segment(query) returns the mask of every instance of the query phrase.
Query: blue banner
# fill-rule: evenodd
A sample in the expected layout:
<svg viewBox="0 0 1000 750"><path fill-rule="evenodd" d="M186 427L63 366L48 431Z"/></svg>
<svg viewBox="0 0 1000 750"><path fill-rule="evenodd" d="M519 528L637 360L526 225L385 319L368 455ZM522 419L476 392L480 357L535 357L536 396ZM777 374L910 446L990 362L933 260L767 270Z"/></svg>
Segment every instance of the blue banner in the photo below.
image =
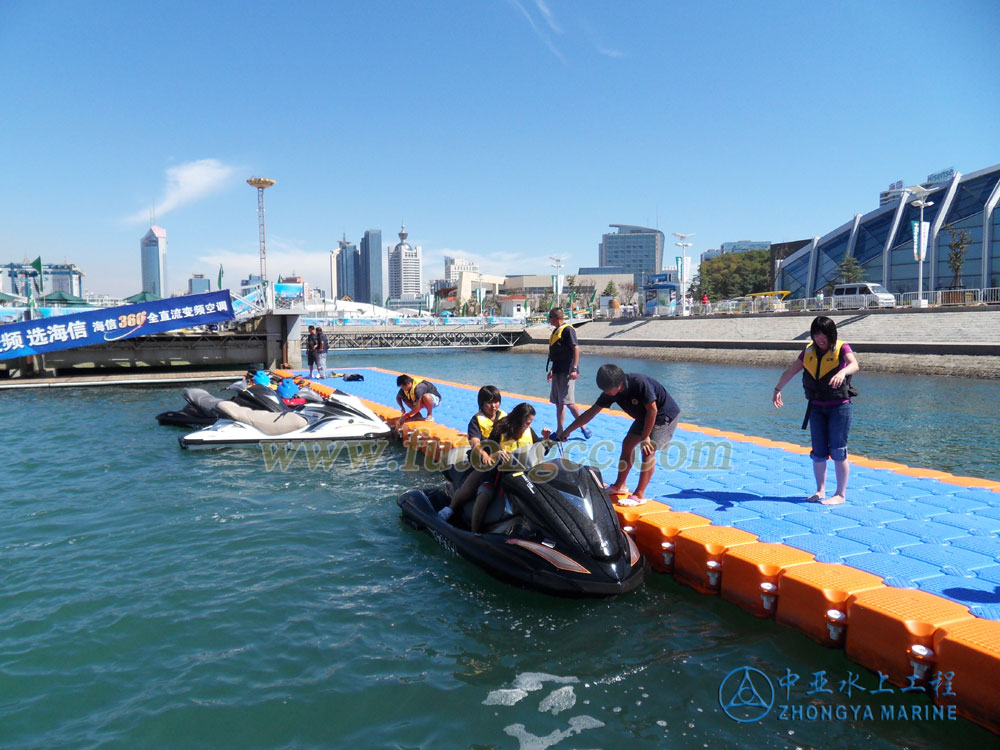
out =
<svg viewBox="0 0 1000 750"><path fill-rule="evenodd" d="M234 317L229 290L179 297L150 302L83 311L50 318L0 326L0 360L9 359L104 343L230 320Z"/></svg>

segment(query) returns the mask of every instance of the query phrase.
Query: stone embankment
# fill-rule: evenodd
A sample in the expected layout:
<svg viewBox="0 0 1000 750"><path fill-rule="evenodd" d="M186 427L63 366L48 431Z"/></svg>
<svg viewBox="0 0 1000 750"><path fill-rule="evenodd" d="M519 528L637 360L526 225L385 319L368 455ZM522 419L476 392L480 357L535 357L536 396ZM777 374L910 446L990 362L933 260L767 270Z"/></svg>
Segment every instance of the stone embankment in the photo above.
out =
<svg viewBox="0 0 1000 750"><path fill-rule="evenodd" d="M1000 379L1000 308L983 307L954 310L892 310L828 314L837 324L841 337L855 348L865 370L873 371ZM692 361L747 364L771 367L784 366L809 340L809 327L816 314L771 313L758 315L600 321L585 322L576 329L583 353L605 356L674 361ZM531 327L518 351L546 351L549 327Z"/></svg>

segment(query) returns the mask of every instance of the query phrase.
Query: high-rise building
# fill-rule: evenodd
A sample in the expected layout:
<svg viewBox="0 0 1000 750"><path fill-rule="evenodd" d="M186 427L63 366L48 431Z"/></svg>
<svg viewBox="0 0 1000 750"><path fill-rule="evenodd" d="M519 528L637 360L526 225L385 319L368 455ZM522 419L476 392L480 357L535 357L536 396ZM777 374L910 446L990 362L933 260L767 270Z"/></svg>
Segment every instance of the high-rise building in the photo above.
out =
<svg viewBox="0 0 1000 750"><path fill-rule="evenodd" d="M388 264L389 268L389 297L404 300L416 300L420 298L422 285L421 266L421 247L412 248L406 241L408 235L403 224L399 233L400 242L393 248L389 250Z"/></svg>
<svg viewBox="0 0 1000 750"><path fill-rule="evenodd" d="M211 292L211 280L204 277L204 274L193 274L191 278L188 281L188 294L201 294Z"/></svg>
<svg viewBox="0 0 1000 750"><path fill-rule="evenodd" d="M167 242L165 229L153 225L140 241L141 257L142 291L151 293L162 298L169 296L167 284Z"/></svg>
<svg viewBox="0 0 1000 750"><path fill-rule="evenodd" d="M457 284L459 280L459 273L464 272L479 273L479 268L478 264L459 258L444 256L445 281L451 284Z"/></svg>
<svg viewBox="0 0 1000 750"><path fill-rule="evenodd" d="M359 285L360 253L356 245L348 242L345 235L339 243L339 252L337 258L337 298L342 299L346 297L354 301L359 301Z"/></svg>
<svg viewBox="0 0 1000 750"><path fill-rule="evenodd" d="M630 225L619 225L611 224L611 228L616 228L618 232L603 234L599 249L599 266L620 268L633 275L636 285L642 285L648 275L659 272L663 266L664 233L656 229Z"/></svg>
<svg viewBox="0 0 1000 750"><path fill-rule="evenodd" d="M365 231L360 244L360 279L357 290L358 296L356 301L379 305L383 303L382 265L381 230L371 229Z"/></svg>

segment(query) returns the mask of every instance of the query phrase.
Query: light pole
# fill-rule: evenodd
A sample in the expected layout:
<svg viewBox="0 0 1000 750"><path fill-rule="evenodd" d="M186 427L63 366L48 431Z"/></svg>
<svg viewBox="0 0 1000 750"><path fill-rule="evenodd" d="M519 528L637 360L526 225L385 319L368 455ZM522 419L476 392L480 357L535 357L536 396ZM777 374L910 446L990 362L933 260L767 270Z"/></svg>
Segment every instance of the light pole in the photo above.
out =
<svg viewBox="0 0 1000 750"><path fill-rule="evenodd" d="M561 287L559 270L564 266L565 257L561 256L549 256L549 260L553 262L549 264L555 269L554 280L554 303L552 307L561 306L559 302L559 298L561 291Z"/></svg>
<svg viewBox="0 0 1000 750"><path fill-rule="evenodd" d="M334 312L336 312L337 307L336 303L337 299L337 282L336 259L340 252L339 247L331 249L330 254L330 276L331 290L328 297L333 299L334 305Z"/></svg>
<svg viewBox="0 0 1000 750"><path fill-rule="evenodd" d="M925 200L931 191L921 186L916 186L906 189L917 198L909 204L919 209L919 223L914 222L913 228L914 256L918 266L918 297L911 306L919 308L927 307L927 302L923 297L923 266L929 239L926 226L923 220L925 208L933 206L934 202Z"/></svg>
<svg viewBox="0 0 1000 750"><path fill-rule="evenodd" d="M694 236L694 233L683 234L674 232L673 236L677 237L679 240L675 245L681 248L682 255L678 267L678 277L680 284L681 297L680 302L682 315L687 315L688 311L686 307L687 276L686 269L686 249L694 244L687 241L688 237Z"/></svg>

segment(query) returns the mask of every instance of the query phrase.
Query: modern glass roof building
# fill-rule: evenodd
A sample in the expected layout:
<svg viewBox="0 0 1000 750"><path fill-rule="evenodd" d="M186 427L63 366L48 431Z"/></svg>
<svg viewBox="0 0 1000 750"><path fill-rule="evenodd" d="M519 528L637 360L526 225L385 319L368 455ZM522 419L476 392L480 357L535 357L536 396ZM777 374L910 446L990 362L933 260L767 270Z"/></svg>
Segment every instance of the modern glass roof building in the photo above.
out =
<svg viewBox="0 0 1000 750"><path fill-rule="evenodd" d="M817 238L782 261L775 278L775 290L788 290L793 298L808 297L837 278L839 264L850 254L866 269L865 281L880 283L894 293L917 292L918 266L913 254L912 222L920 219L919 209L911 205L914 195L904 190L899 196L867 214L859 215L822 237ZM924 290L935 290L953 286L954 275L948 265L950 230L965 229L970 238L959 287L984 288L1000 286L1000 184L1000 164L968 174L955 173L939 181L924 183L923 187L932 191L925 199L935 205L924 208L923 220L931 225L924 271Z"/></svg>

